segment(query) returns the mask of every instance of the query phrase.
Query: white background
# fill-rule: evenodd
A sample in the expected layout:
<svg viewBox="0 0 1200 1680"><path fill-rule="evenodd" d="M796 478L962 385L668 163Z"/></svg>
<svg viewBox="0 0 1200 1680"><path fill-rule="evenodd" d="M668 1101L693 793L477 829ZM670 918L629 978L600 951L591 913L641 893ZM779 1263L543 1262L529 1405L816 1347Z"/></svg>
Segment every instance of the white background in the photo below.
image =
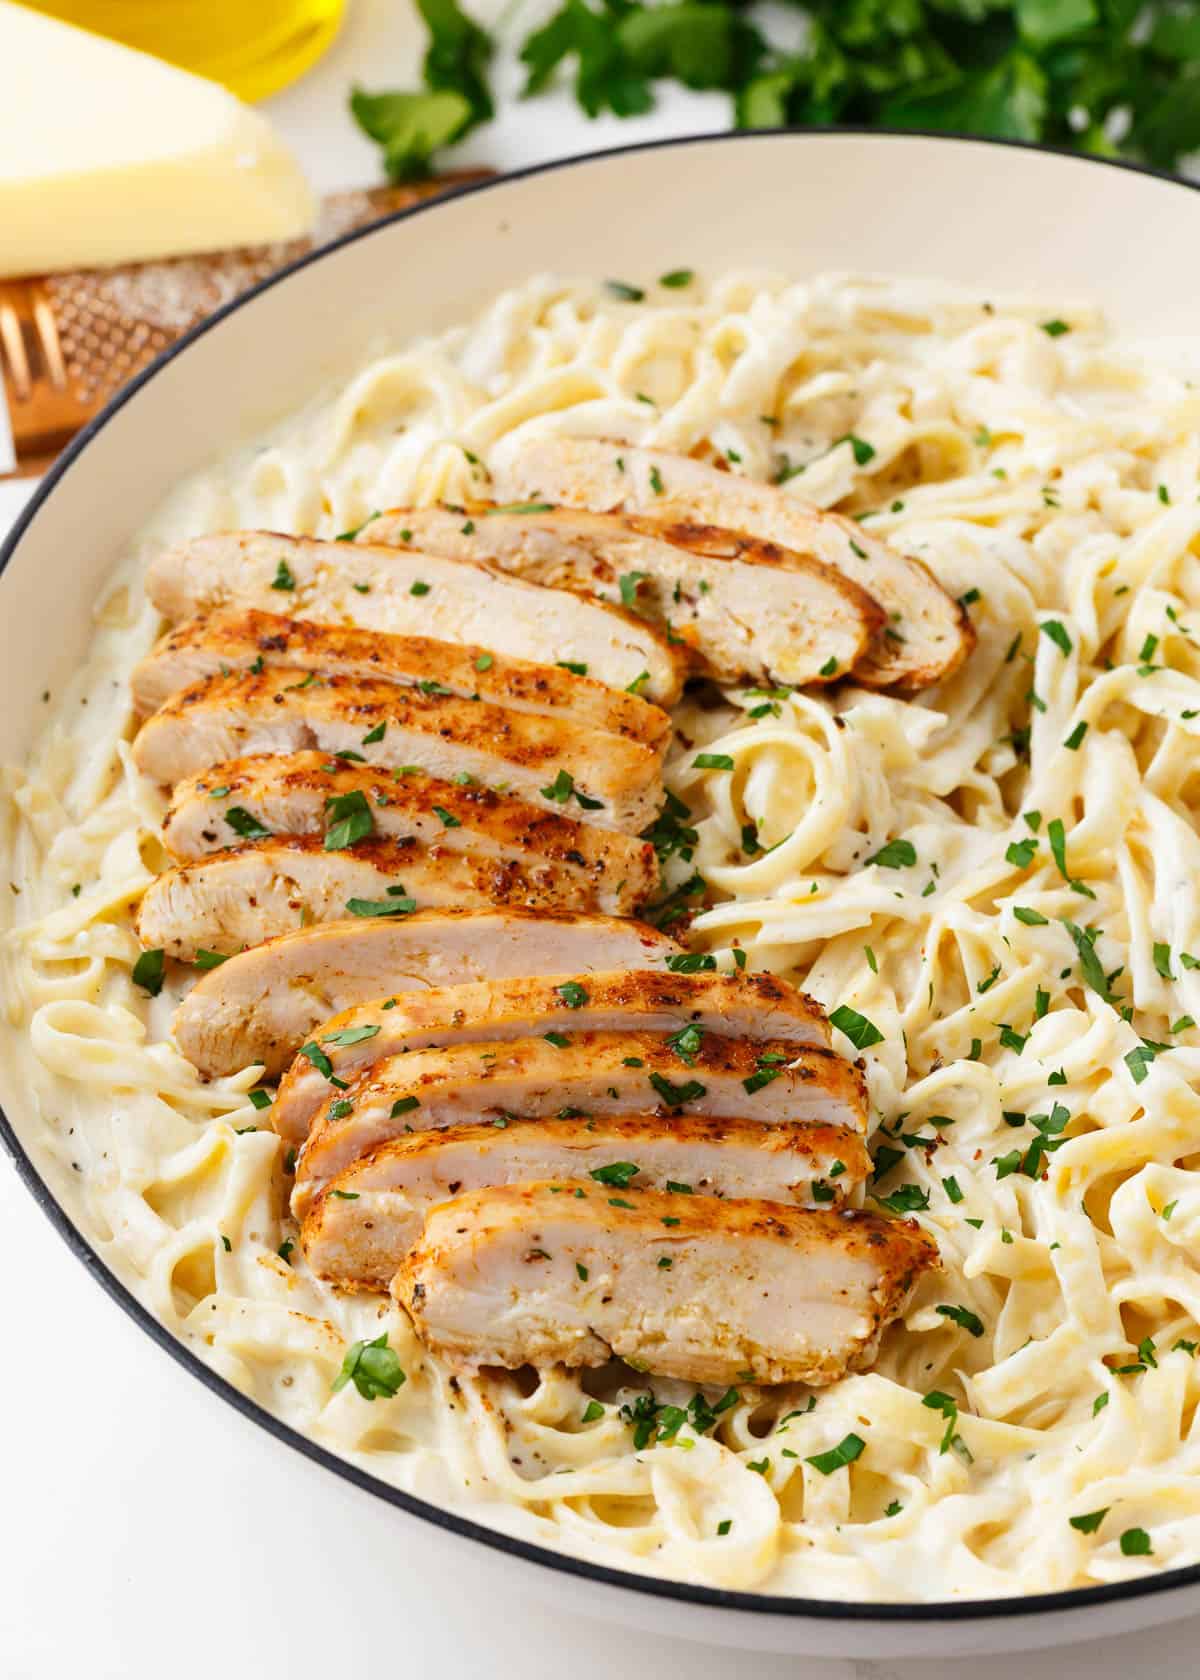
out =
<svg viewBox="0 0 1200 1680"><path fill-rule="evenodd" d="M882 1664L814 1659L757 1657L669 1641L584 1620L490 1582L474 1547L432 1552L426 1529L315 1470L201 1389L108 1300L58 1238L0 1156L0 1259L7 1366L0 1373L0 1458L4 1476L0 1536L0 1680L159 1680L231 1680L377 1674L412 1680L434 1671L441 1680L586 1680L638 1674L724 1680L752 1669L757 1680L802 1674L813 1679L960 1680L965 1660ZM376 150L353 130L343 102L352 81L374 88L413 83L423 40L406 0L352 0L349 21L332 53L310 77L266 107L323 191L377 178ZM609 144L726 126L725 98L673 93L646 119L587 123L565 93L524 105L506 99L501 118L464 148L463 159L510 167ZM968 1660L973 1680L1054 1680L1116 1680L1138 1670L1168 1678L1196 1673L1198 1623L1040 1656ZM0 484L0 536L29 488ZM515 68L501 65L496 81L501 93L518 85Z"/></svg>

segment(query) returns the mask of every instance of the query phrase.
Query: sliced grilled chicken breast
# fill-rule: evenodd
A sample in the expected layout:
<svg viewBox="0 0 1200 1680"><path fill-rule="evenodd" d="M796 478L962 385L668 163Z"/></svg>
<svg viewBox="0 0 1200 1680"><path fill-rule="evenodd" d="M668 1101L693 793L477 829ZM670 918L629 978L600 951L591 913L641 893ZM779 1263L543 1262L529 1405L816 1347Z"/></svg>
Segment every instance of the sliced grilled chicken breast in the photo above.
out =
<svg viewBox="0 0 1200 1680"><path fill-rule="evenodd" d="M348 753L371 764L395 769L413 765L444 779L468 774L479 781L504 784L545 809L567 811L599 826L637 834L653 820L663 801L660 755L641 743L590 731L565 718L545 718L455 697L403 689L380 679L317 676L284 667L269 672L212 676L178 694L143 724L132 749L140 770L169 784L239 756L313 749L329 754Z"/></svg>
<svg viewBox="0 0 1200 1680"><path fill-rule="evenodd" d="M914 692L951 674L969 654L976 638L965 610L945 591L923 564L897 552L850 519L825 511L782 490L688 457L601 440L515 434L498 444L490 463L495 494L503 500L535 496L576 508L647 513L661 520L694 521L752 535L824 561L873 597L887 617L854 670L855 679L870 686Z"/></svg>
<svg viewBox="0 0 1200 1680"><path fill-rule="evenodd" d="M381 837L519 865L535 884L545 864L577 885L576 908L631 915L658 885L657 862L652 844L545 810L512 795L442 781L420 772L399 774L333 760L314 752L289 755L252 757L220 764L177 785L163 827L164 844L175 858L187 862L238 842L224 814L231 809L245 813L273 835L328 835L349 820Z"/></svg>
<svg viewBox="0 0 1200 1680"><path fill-rule="evenodd" d="M178 692L213 674L277 666L349 676L383 678L409 687L432 681L447 692L545 716L568 714L578 724L663 748L671 731L670 717L656 705L556 665L534 663L451 642L299 620L252 609L234 609L190 619L168 632L134 670L131 681L135 703L142 716L153 712Z"/></svg>
<svg viewBox="0 0 1200 1680"><path fill-rule="evenodd" d="M882 610L863 589L820 561L761 539L674 518L670 521L619 513L594 513L532 505L529 511L512 512L490 507L472 508L468 519L447 510L397 510L378 515L367 524L360 540L401 544L463 560L477 560L544 585L582 590L615 602L630 594L641 612L692 648L706 673L725 683L743 679L792 684L828 682L848 673L884 622Z"/></svg>
<svg viewBox="0 0 1200 1680"><path fill-rule="evenodd" d="M318 839L292 837L253 842L163 871L147 888L137 914L137 932L147 948L161 948L170 957L191 961L199 951L228 954L294 930L298 926L347 918L404 915L415 909L457 908L476 909L512 904L529 909L571 910L580 907L577 881L549 863L531 873L516 863L423 847L416 842L378 838L362 841L351 850L327 851Z"/></svg>
<svg viewBox="0 0 1200 1680"><path fill-rule="evenodd" d="M312 1204L300 1239L311 1267L320 1276L347 1288L386 1289L433 1206L460 1194L489 1186L558 1178L607 1185L612 1196L631 1188L670 1189L675 1196L756 1197L798 1206L840 1204L846 1192L870 1173L871 1161L858 1134L836 1127L787 1123L765 1129L756 1121L696 1117L620 1116L589 1119L519 1120L502 1128L480 1123L393 1139L340 1173Z"/></svg>
<svg viewBox="0 0 1200 1680"><path fill-rule="evenodd" d="M757 1042L783 1038L796 1045L829 1047L831 1034L824 1012L811 998L770 974L693 974L622 970L579 976L521 976L370 1000L323 1023L313 1035L329 1059L334 1075L348 1082L363 1067L407 1051L478 1040L494 1042L556 1032L559 1038L585 1032L644 1031L679 1035L680 1050L691 1055L704 1034L734 1035ZM297 1057L283 1078L270 1116L275 1129L291 1143L302 1142L318 1109L331 1097L327 1078L305 1057Z"/></svg>
<svg viewBox="0 0 1200 1680"><path fill-rule="evenodd" d="M490 1119L550 1117L573 1111L587 1116L636 1112L658 1103L664 1113L683 1111L718 1118L746 1118L768 1125L786 1121L819 1122L866 1132L865 1086L860 1071L828 1050L776 1040L760 1041L705 1037L689 1063L664 1038L644 1031L570 1034L564 1047L542 1038L474 1042L403 1053L370 1065L343 1090L336 1087L316 1117L298 1162L292 1209L302 1218L315 1192L358 1157L398 1134Z"/></svg>
<svg viewBox="0 0 1200 1680"><path fill-rule="evenodd" d="M585 982L590 970L655 968L681 947L667 935L645 925L601 915L535 913L510 907L483 911L422 911L397 919L351 919L307 927L239 953L201 977L180 1004L174 1020L175 1043L203 1076L216 1078L259 1063L272 1077L286 1066L298 1048L324 1020L370 999L509 976L572 975Z"/></svg>
<svg viewBox="0 0 1200 1680"><path fill-rule="evenodd" d="M504 576L487 567L387 547L331 542L261 531L237 531L197 538L157 555L147 572L146 589L156 607L172 622L223 607L251 607L270 612L284 608L291 616L391 633L431 637L539 663L584 663L593 678L614 688L635 691L653 702L670 706L679 696L684 667L674 648L637 616L574 595Z"/></svg>
<svg viewBox="0 0 1200 1680"><path fill-rule="evenodd" d="M937 1265L937 1246L915 1223L850 1212L806 1211L763 1200L726 1201L648 1190L615 1195L601 1186L557 1181L479 1189L434 1208L391 1284L425 1344L460 1366L599 1365L615 1355L653 1373L699 1383L830 1383L873 1359L883 1326L902 1312L920 1275Z"/></svg>

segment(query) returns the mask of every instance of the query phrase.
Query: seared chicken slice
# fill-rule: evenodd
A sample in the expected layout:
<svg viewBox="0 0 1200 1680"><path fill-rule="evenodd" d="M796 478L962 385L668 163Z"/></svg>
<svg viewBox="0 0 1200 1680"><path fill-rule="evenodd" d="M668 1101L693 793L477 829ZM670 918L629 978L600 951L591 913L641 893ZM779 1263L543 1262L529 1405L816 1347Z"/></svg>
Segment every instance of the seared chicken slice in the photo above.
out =
<svg viewBox="0 0 1200 1680"><path fill-rule="evenodd" d="M577 724L663 748L670 734L670 716L651 703L556 665L533 663L450 642L311 622L250 609L221 611L189 620L168 632L134 670L131 681L137 711L147 716L184 688L217 673L277 666L356 677L377 677L411 687L432 681L454 694L545 716L569 715Z"/></svg>
<svg viewBox="0 0 1200 1680"><path fill-rule="evenodd" d="M646 513L663 520L697 521L777 543L831 565L875 599L887 619L854 669L854 678L867 685L913 692L949 676L967 656L976 640L967 614L920 562L900 554L850 519L823 510L783 490L687 457L603 440L516 434L498 444L490 462L495 494L502 500L536 497L578 508Z"/></svg>
<svg viewBox="0 0 1200 1680"><path fill-rule="evenodd" d="M788 1121L819 1122L866 1132L865 1086L859 1070L830 1051L780 1040L754 1041L707 1036L687 1061L665 1037L645 1032L570 1033L565 1047L542 1038L462 1043L437 1049L415 1050L378 1061L342 1088L332 1087L327 1104L317 1113L297 1166L292 1210L302 1217L315 1192L358 1157L398 1134L490 1119L550 1117L575 1112L588 1116L637 1112L657 1103L665 1114L682 1111L718 1118L746 1118L767 1125Z"/></svg>
<svg viewBox="0 0 1200 1680"><path fill-rule="evenodd" d="M544 865L576 883L576 907L631 915L656 887L659 872L652 844L549 812L513 795L442 781L417 771L399 775L303 752L289 755L252 757L220 764L177 785L163 827L164 844L175 858L186 862L237 843L224 813L231 808L246 813L273 835L327 835L350 822L361 832L518 865L535 884Z"/></svg>
<svg viewBox="0 0 1200 1680"><path fill-rule="evenodd" d="M259 1063L270 1077L281 1072L314 1029L332 1016L368 1000L496 978L540 974L573 975L585 982L590 970L657 968L681 947L667 935L645 925L601 915L539 913L509 908L483 911L422 911L397 919L352 919L307 927L238 954L201 977L175 1012L174 1035L179 1049L205 1077L216 1078Z"/></svg>
<svg viewBox="0 0 1200 1680"><path fill-rule="evenodd" d="M846 1192L868 1176L872 1163L858 1134L836 1127L787 1123L765 1129L756 1121L694 1117L621 1116L590 1119L517 1120L500 1129L491 1124L468 1125L393 1139L343 1171L314 1202L303 1225L300 1239L311 1268L320 1276L346 1288L386 1289L432 1207L459 1194L490 1186L556 1178L608 1185L611 1196L646 1187L670 1190L676 1196L756 1197L801 1207L840 1204Z"/></svg>
<svg viewBox="0 0 1200 1680"><path fill-rule="evenodd" d="M390 1290L428 1347L464 1368L604 1364L613 1354L655 1374L706 1384L803 1382L822 1386L871 1361L884 1326L903 1311L920 1276L938 1264L936 1244L915 1223L855 1212L806 1211L763 1200L726 1201L648 1190L617 1195L599 1185L558 1181L478 1189L430 1210L422 1235L402 1263Z"/></svg>
<svg viewBox="0 0 1200 1680"><path fill-rule="evenodd" d="M251 607L270 612L285 607L290 616L398 634L427 636L538 663L583 663L595 680L668 706L678 698L684 667L675 650L647 624L630 613L502 575L487 567L386 547L322 541L261 531L234 531L195 539L157 555L147 572L146 587L152 601L171 622L220 607Z"/></svg>
<svg viewBox="0 0 1200 1680"><path fill-rule="evenodd" d="M229 759L263 753L291 753L308 748L394 769L415 766L445 780L464 775L505 786L545 808L564 811L600 826L637 834L655 818L664 798L659 755L646 745L585 729L566 718L546 718L455 697L404 689L382 679L322 677L285 667L257 674L216 675L179 693L142 725L132 750L139 769L168 785Z"/></svg>
<svg viewBox="0 0 1200 1680"><path fill-rule="evenodd" d="M831 1035L823 1010L811 998L770 974L690 974L621 970L580 976L572 987L572 975L516 977L370 1000L323 1023L313 1035L328 1057L335 1076L348 1081L365 1066L403 1052L477 1040L496 1041L555 1033L560 1038L584 1032L644 1031L675 1035L679 1054L692 1055L705 1034L715 1033L755 1040L786 1039L793 1044L828 1047ZM291 1143L303 1142L315 1114L330 1098L328 1079L305 1057L299 1056L283 1078L271 1113L273 1127Z"/></svg>
<svg viewBox="0 0 1200 1680"><path fill-rule="evenodd" d="M881 609L861 588L820 561L764 541L699 524L616 513L592 513L533 504L528 512L472 507L468 519L450 511L400 509L369 520L360 540L401 544L459 559L480 561L542 584L585 591L614 602L628 595L649 618L694 649L703 670L720 682L821 683L846 675L884 622Z"/></svg>
<svg viewBox="0 0 1200 1680"><path fill-rule="evenodd" d="M545 864L532 873L516 863L423 847L416 842L378 838L360 841L352 850L327 851L317 838L287 838L253 842L163 871L147 888L136 916L137 934L147 948L161 948L169 957L192 961L199 951L229 954L311 923L407 914L418 908L476 909L511 904L528 909L580 909L578 883L554 865Z"/></svg>

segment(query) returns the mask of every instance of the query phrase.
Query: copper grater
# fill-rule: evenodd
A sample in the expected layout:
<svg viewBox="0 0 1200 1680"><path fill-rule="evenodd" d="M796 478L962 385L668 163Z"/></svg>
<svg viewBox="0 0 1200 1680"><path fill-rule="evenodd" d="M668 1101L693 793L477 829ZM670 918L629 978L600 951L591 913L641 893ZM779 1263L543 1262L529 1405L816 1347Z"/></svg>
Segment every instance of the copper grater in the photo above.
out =
<svg viewBox="0 0 1200 1680"><path fill-rule="evenodd" d="M0 373L14 441L18 476L42 473L56 455L134 375L205 316L282 267L346 233L426 198L486 179L490 171L448 173L425 182L337 193L322 200L314 233L301 238L215 253L98 269L85 269L0 281Z"/></svg>

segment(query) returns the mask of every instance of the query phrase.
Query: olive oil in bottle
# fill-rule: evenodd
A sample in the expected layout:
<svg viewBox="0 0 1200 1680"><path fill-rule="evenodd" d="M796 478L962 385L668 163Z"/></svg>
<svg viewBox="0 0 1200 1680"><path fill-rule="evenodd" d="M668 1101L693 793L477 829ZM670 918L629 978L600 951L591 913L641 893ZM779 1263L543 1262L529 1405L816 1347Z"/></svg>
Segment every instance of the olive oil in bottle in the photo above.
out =
<svg viewBox="0 0 1200 1680"><path fill-rule="evenodd" d="M150 54L222 84L244 100L253 101L270 95L301 76L329 46L343 17L346 0L25 0L32 8Z"/></svg>

